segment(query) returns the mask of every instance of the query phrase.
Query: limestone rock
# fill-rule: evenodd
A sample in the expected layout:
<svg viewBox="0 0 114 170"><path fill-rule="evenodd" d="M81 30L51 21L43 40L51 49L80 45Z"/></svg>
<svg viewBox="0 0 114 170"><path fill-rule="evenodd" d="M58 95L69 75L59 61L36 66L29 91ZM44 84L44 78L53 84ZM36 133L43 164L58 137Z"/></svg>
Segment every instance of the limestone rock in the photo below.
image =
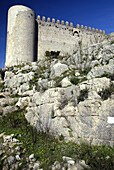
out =
<svg viewBox="0 0 114 170"><path fill-rule="evenodd" d="M87 78L89 79L103 75L105 72L110 73L114 74L113 73L114 70L113 65L106 65L102 66L95 67L88 73Z"/></svg>
<svg viewBox="0 0 114 170"><path fill-rule="evenodd" d="M30 160L34 159L34 154L31 154L29 157Z"/></svg>
<svg viewBox="0 0 114 170"><path fill-rule="evenodd" d="M20 156L18 155L16 155L16 159L17 161L21 160Z"/></svg>
<svg viewBox="0 0 114 170"><path fill-rule="evenodd" d="M5 78L6 76L5 81L5 86L8 87L13 88L14 87L18 87L22 84L26 83L32 79L34 75L34 74L35 73L31 72L24 74L20 73L16 75L14 75L11 71L12 75L11 73L10 77L8 77L9 73L10 72L7 73L6 71Z"/></svg>
<svg viewBox="0 0 114 170"><path fill-rule="evenodd" d="M64 64L58 63L54 65L51 70L51 75L49 76L53 77L57 77L61 76L61 74L68 70L68 68L66 64Z"/></svg>
<svg viewBox="0 0 114 170"><path fill-rule="evenodd" d="M9 106L14 104L18 99L16 98L12 98L8 96L4 98L0 98L0 106L4 107L9 105Z"/></svg>
<svg viewBox="0 0 114 170"><path fill-rule="evenodd" d="M63 161L68 161L66 162L70 161L73 161L73 159L69 157L63 156L62 159L63 157Z"/></svg>
<svg viewBox="0 0 114 170"><path fill-rule="evenodd" d="M14 156L9 156L8 159L8 163L9 165L13 164L15 160Z"/></svg>
<svg viewBox="0 0 114 170"><path fill-rule="evenodd" d="M22 108L28 104L29 100L29 98L27 97L22 97L24 98L19 98L18 103L17 101L16 106L19 106L17 107Z"/></svg>
<svg viewBox="0 0 114 170"><path fill-rule="evenodd" d="M82 82L81 84L80 82L79 88L80 86L80 90L82 90L86 88L92 91L100 92L99 91L106 88L110 86L110 79L105 77L101 77L103 78L96 78Z"/></svg>
<svg viewBox="0 0 114 170"><path fill-rule="evenodd" d="M61 82L62 87L66 87L71 85L71 83L68 78L69 77L65 77Z"/></svg>
<svg viewBox="0 0 114 170"><path fill-rule="evenodd" d="M34 163L33 170L38 170L39 169L40 163L38 161Z"/></svg>
<svg viewBox="0 0 114 170"><path fill-rule="evenodd" d="M27 83L25 83L19 87L19 95L21 95L26 91L29 89L29 84Z"/></svg>
<svg viewBox="0 0 114 170"><path fill-rule="evenodd" d="M52 166L52 170L61 169L61 166L59 162L57 161L53 163L55 164L53 165Z"/></svg>
<svg viewBox="0 0 114 170"><path fill-rule="evenodd" d="M19 109L17 107L13 106L6 106L8 107L4 107L3 110L3 115L5 115L11 112L17 111Z"/></svg>

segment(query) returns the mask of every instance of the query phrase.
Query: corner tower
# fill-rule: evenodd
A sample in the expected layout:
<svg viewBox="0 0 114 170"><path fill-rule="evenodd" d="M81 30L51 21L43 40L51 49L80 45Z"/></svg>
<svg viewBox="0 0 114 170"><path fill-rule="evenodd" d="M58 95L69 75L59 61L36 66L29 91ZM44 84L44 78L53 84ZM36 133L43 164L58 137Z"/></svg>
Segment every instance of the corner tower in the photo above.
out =
<svg viewBox="0 0 114 170"><path fill-rule="evenodd" d="M34 11L27 7L20 5L15 5L17 6L12 6L8 11L8 17L7 36L7 42L6 55L6 59L5 66L7 67L14 65L20 64L26 62L30 62L34 61L35 51L35 15Z"/></svg>

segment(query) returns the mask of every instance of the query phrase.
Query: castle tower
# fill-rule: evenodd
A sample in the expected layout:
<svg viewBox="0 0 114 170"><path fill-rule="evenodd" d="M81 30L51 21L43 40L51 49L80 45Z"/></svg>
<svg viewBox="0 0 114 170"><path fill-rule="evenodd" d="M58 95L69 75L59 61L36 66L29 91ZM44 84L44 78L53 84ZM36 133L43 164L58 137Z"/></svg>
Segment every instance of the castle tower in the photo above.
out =
<svg viewBox="0 0 114 170"><path fill-rule="evenodd" d="M8 17L7 36L7 42L6 57L6 61L5 66L10 66L20 64L24 62L30 62L34 61L35 45L35 15L34 11L27 7L21 5L17 5L11 7L8 12Z"/></svg>

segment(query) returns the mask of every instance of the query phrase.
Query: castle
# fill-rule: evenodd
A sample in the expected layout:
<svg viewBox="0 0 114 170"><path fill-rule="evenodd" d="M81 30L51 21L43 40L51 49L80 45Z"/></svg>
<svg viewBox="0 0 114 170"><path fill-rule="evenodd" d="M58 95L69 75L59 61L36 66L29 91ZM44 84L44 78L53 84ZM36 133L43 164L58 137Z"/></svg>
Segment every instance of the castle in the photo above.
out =
<svg viewBox="0 0 114 170"><path fill-rule="evenodd" d="M57 22L56 23L54 17L51 22L50 17L46 19L43 15L42 20L38 14L38 16L36 20L34 11L27 7L21 5L17 5L11 7L8 12L8 17L7 36L7 40L6 59L5 66L7 67L27 62L31 62L45 59L45 52L48 51L59 51L62 56L68 55L72 55L75 51L76 47L80 46L84 47L88 47L89 45L101 42L106 36L104 31L85 26L77 24L76 28L73 27L73 23L69 23L67 20L64 24L64 21L57 20Z"/></svg>

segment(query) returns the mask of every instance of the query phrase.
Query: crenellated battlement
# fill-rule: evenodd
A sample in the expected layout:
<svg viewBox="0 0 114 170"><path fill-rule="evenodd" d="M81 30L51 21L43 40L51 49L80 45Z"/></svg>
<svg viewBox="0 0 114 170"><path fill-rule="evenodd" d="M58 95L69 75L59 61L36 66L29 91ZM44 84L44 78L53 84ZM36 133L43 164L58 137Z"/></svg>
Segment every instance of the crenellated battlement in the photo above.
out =
<svg viewBox="0 0 114 170"><path fill-rule="evenodd" d="M51 19L49 16L46 20L46 18L44 15L41 19L40 15L38 15L37 18L38 23L41 24L42 22L42 21L47 23L59 25L57 26L61 25L59 26L66 26L66 28L70 27L71 28L76 28L81 30L90 31L102 34L106 35L104 34L106 33L105 30L100 30L102 29L98 30L97 28L93 28L82 25L81 26L78 24L77 23L76 27L74 27L72 22L70 22L66 21L66 22L63 20L61 20L61 21L57 19L56 21L53 17L51 21Z"/></svg>
<svg viewBox="0 0 114 170"><path fill-rule="evenodd" d="M68 27L73 27L73 23L71 21L70 24L67 20L66 22L63 20L61 20L61 21L57 19L57 20L56 22L54 18L52 18L52 21L50 17L47 17L47 20L45 16L44 15L41 19L40 15L37 16L37 21L40 22L38 21L42 21L55 24L65 25L66 27L70 26Z"/></svg>

